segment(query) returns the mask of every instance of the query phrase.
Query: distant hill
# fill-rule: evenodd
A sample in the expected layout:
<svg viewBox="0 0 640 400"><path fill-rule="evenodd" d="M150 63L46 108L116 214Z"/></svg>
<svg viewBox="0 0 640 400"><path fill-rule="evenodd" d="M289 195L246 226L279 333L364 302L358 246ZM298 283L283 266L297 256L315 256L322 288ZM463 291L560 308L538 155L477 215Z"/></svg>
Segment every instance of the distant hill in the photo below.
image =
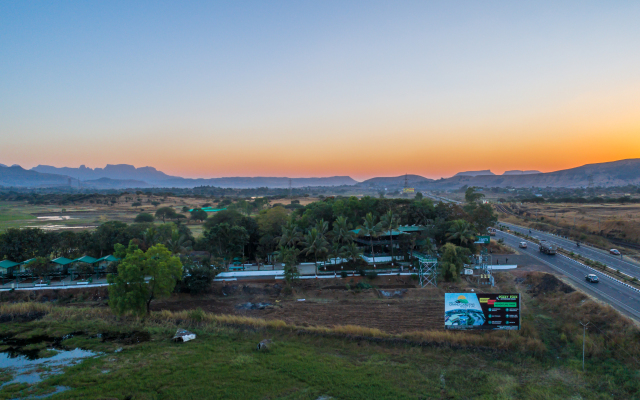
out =
<svg viewBox="0 0 640 400"><path fill-rule="evenodd" d="M359 184L366 186L385 187L403 187L405 183L405 177L409 186L415 186L427 183L434 180L417 175L403 175L396 177L378 177L369 179L364 181Z"/></svg>
<svg viewBox="0 0 640 400"><path fill-rule="evenodd" d="M137 168L132 165L124 164L113 165L109 164L104 168L98 168L92 169L82 165L78 168L62 167L60 168L46 165L42 165L32 168L33 171L44 173L64 175L83 180L95 180L105 178L124 180L137 180L154 184L161 181L177 177L170 176L152 167L145 167Z"/></svg>
<svg viewBox="0 0 640 400"><path fill-rule="evenodd" d="M425 189L454 189L466 185L484 187L565 187L571 188L586 187L590 185L607 187L611 186L640 185L640 159L629 159L605 163L589 164L574 168L547 173L539 173L512 175L482 176L455 176L451 178L439 180L423 187Z"/></svg>
<svg viewBox="0 0 640 400"><path fill-rule="evenodd" d="M15 165L10 167L3 166L0 170L0 185L5 186L32 187L41 187L64 186L69 185L69 179L68 177L55 174L47 174L29 170L26 170L19 166Z"/></svg>
<svg viewBox="0 0 640 400"><path fill-rule="evenodd" d="M535 170L533 170L523 171L521 170L513 170L509 171L505 171L502 175L521 175L538 174L542 172Z"/></svg>
<svg viewBox="0 0 640 400"><path fill-rule="evenodd" d="M494 176L495 174L489 170L482 170L480 171L472 171L460 172L453 176L455 177L458 176Z"/></svg>

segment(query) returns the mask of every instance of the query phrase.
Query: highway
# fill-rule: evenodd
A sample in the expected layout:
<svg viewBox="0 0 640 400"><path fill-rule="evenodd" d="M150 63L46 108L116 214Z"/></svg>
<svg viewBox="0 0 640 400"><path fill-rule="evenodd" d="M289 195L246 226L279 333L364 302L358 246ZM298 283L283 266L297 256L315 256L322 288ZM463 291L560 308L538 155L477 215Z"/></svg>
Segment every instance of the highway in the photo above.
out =
<svg viewBox="0 0 640 400"><path fill-rule="evenodd" d="M516 249L522 254L531 257L533 264L537 262L546 265L557 272L567 277L575 286L612 306L624 314L640 321L640 291L607 276L569 258L559 254L551 256L539 252L538 245L532 242L508 233L498 230L496 234L496 239L504 238L504 244ZM640 266L622 259L618 256L609 255L607 252L587 246L576 247L575 242L539 231L532 230L531 236L552 242L560 247L567 249L590 259L601 262L628 275L640 278ZM499 222L511 230L525 234L529 234L528 228L524 228L517 225ZM460 202L427 193L423 194L435 200L460 204ZM596 284L587 282L585 276L592 273L600 277L600 282ZM519 243L524 241L528 243L528 249L519 249Z"/></svg>
<svg viewBox="0 0 640 400"><path fill-rule="evenodd" d="M507 227L511 230L534 237L540 240L546 240L562 248L575 253L592 260L600 262L616 270L618 270L632 277L640 278L640 266L621 258L621 256L614 256L603 250L594 248L583 244L579 247L575 246L577 242L532 229L530 234L529 229L512 224L503 222L498 222L502 225Z"/></svg>
<svg viewBox="0 0 640 400"><path fill-rule="evenodd" d="M614 280L577 262L559 254L555 255L547 255L539 252L538 247L535 243L523 239L511 234L497 230L496 237L504 239L504 244L516 249L521 253L531 257L533 263L542 263L565 276L577 287L609 304L623 313L640 321L640 291L636 289L631 288L624 284ZM595 273L600 279L599 283L590 283L585 280L585 275ZM529 244L527 249L518 248L518 243L525 241Z"/></svg>

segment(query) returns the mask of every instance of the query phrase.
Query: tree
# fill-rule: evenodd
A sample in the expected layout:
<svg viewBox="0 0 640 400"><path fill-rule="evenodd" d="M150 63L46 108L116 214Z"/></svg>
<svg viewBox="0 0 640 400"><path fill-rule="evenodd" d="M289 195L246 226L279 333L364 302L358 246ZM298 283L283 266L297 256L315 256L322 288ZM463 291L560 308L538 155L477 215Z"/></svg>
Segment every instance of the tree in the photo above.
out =
<svg viewBox="0 0 640 400"><path fill-rule="evenodd" d="M345 244L349 243L353 240L354 234L349 228L348 222L348 218L343 216L339 216L334 222L333 226L332 233L334 240L341 244Z"/></svg>
<svg viewBox="0 0 640 400"><path fill-rule="evenodd" d="M245 244L247 243L249 236L245 228L240 226L231 226L227 223L222 223L204 232L204 240L210 250L211 253L223 258L225 265L234 255L240 255Z"/></svg>
<svg viewBox="0 0 640 400"><path fill-rule="evenodd" d="M180 233L177 229L174 229L171 234L171 238L165 242L165 246L170 250L172 254L183 254L187 252L191 247L192 243L188 236Z"/></svg>
<svg viewBox="0 0 640 400"><path fill-rule="evenodd" d="M453 243L447 243L441 248L442 256L439 263L441 268L441 272L442 276L445 281L458 281L465 262L468 262L468 257L470 253L468 249L454 245Z"/></svg>
<svg viewBox="0 0 640 400"><path fill-rule="evenodd" d="M193 295L195 295L207 292L210 288L213 280L218 272L222 269L222 265L212 265L210 261L202 262L196 262L188 257L184 264L184 272L182 280L181 287Z"/></svg>
<svg viewBox="0 0 640 400"><path fill-rule="evenodd" d="M293 220L289 220L285 225L281 227L282 234L279 238L279 248L286 248L284 247L294 248L302 239L302 234Z"/></svg>
<svg viewBox="0 0 640 400"><path fill-rule="evenodd" d="M344 246L343 249L343 254L354 261L354 263L358 262L358 260L361 260L362 251L361 250L354 242L350 242L350 243Z"/></svg>
<svg viewBox="0 0 640 400"><path fill-rule="evenodd" d="M418 191L415 196L415 200L421 200L423 199L423 195L422 192Z"/></svg>
<svg viewBox="0 0 640 400"><path fill-rule="evenodd" d="M323 233L319 232L316 228L312 228L305 236L305 240L304 241L306 254L308 255L312 253L314 254L315 264L315 271L317 276L317 264L318 254L322 255L328 251L328 244Z"/></svg>
<svg viewBox="0 0 640 400"><path fill-rule="evenodd" d="M167 218L171 219L175 217L176 213L174 209L170 207L162 207L156 210L155 216L158 218L162 218L163 223L165 223L165 218Z"/></svg>
<svg viewBox="0 0 640 400"><path fill-rule="evenodd" d="M381 219L381 230L389 231L390 235L391 256L392 264L392 268L394 265L394 256L393 235L393 231L399 227L399 221L395 216L392 211L388 211Z"/></svg>
<svg viewBox="0 0 640 400"><path fill-rule="evenodd" d="M144 252L131 243L126 251L126 257L118 264L118 275L108 274L109 290L109 305L115 313L122 314L130 311L137 314L149 313L151 302L155 299L167 297L172 293L177 281L182 277L182 264L179 258L171 255L170 251L163 245L156 245Z"/></svg>
<svg viewBox="0 0 640 400"><path fill-rule="evenodd" d="M50 261L46 258L42 257L38 257L27 265L29 270L33 276L38 277L42 279L46 279L53 271L53 268Z"/></svg>
<svg viewBox="0 0 640 400"><path fill-rule="evenodd" d="M199 221L203 221L207 219L208 215L206 211L205 211L200 208L195 208L197 209L193 209L190 213L190 218L193 220Z"/></svg>
<svg viewBox="0 0 640 400"><path fill-rule="evenodd" d="M369 237L374 268L376 268L374 251L373 244L373 238L378 236L380 232L380 224L376 222L376 219L370 211L363 219L364 222L359 231L357 236L362 236Z"/></svg>
<svg viewBox="0 0 640 400"><path fill-rule="evenodd" d="M284 264L284 272L285 280L289 285L293 281L299 278L299 273L297 267L297 257L299 253L298 249L291 247L285 247L280 250L280 255Z"/></svg>
<svg viewBox="0 0 640 400"><path fill-rule="evenodd" d="M139 223L149 223L153 222L155 218L151 214L147 213L139 213L134 220L134 222Z"/></svg>
<svg viewBox="0 0 640 400"><path fill-rule="evenodd" d="M475 203L477 202L484 197L485 197L484 194L478 193L476 191L477 187L468 187L465 192L465 201L468 203Z"/></svg>
<svg viewBox="0 0 640 400"><path fill-rule="evenodd" d="M10 228L0 235L0 259L8 259L17 262L25 261L35 257L46 257L50 255L54 243L51 232L46 232L37 228L26 228L22 229L16 228Z"/></svg>
<svg viewBox="0 0 640 400"><path fill-rule="evenodd" d="M461 246L467 244L475 239L475 236L473 228L467 221L459 219L452 222L451 228L450 227L446 236L448 240L457 240Z"/></svg>

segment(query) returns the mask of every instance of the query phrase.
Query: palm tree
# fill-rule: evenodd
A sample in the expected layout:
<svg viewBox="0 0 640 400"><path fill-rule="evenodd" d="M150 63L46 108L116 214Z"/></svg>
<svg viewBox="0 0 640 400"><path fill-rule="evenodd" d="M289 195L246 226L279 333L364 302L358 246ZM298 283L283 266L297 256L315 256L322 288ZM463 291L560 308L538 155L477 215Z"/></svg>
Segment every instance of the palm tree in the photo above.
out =
<svg viewBox="0 0 640 400"><path fill-rule="evenodd" d="M398 218L394 216L392 211L388 211L382 218L380 223L383 230L388 230L390 235L391 249L391 256L392 268L394 265L394 259L393 236L393 230L399 228L399 223Z"/></svg>
<svg viewBox="0 0 640 400"><path fill-rule="evenodd" d="M305 249L307 255L313 252L315 259L315 270L317 276L317 262L318 254L322 254L328 251L327 245L328 244L323 234L316 229L317 228L312 228L305 236L305 241L304 239L305 246L304 251Z"/></svg>
<svg viewBox="0 0 640 400"><path fill-rule="evenodd" d="M320 219L316 224L316 230L324 235L325 234L327 233L328 229L328 222L323 219Z"/></svg>
<svg viewBox="0 0 640 400"><path fill-rule="evenodd" d="M166 247L174 254L183 254L191 248L191 242L186 235L178 233L177 231L174 231L170 239L165 242Z"/></svg>
<svg viewBox="0 0 640 400"><path fill-rule="evenodd" d="M344 246L343 246L342 250L344 255L351 259L355 262L359 259L362 254L362 252L360 249L354 242L350 242L350 243Z"/></svg>
<svg viewBox="0 0 640 400"><path fill-rule="evenodd" d="M282 228L282 234L279 239L279 247L294 247L303 240L302 234L293 220L289 220Z"/></svg>
<svg viewBox="0 0 640 400"><path fill-rule="evenodd" d="M342 259L344 255L344 251L343 247L340 242L334 239L330 249L331 256L336 260L340 259L340 263L342 263Z"/></svg>
<svg viewBox="0 0 640 400"><path fill-rule="evenodd" d="M341 216L334 221L332 232L333 238L336 242L343 244L350 243L353 239L354 233L349 229L348 218Z"/></svg>
<svg viewBox="0 0 640 400"><path fill-rule="evenodd" d="M448 231L446 237L450 240L458 240L461 246L462 245L466 244L470 241L474 240L475 236L473 228L470 223L464 220L459 219L454 221Z"/></svg>
<svg viewBox="0 0 640 400"><path fill-rule="evenodd" d="M372 213L367 213L365 217L363 218L364 222L360 229L358 233L359 236L368 236L370 240L370 244L374 268L376 268L374 251L373 246L373 238L378 236L380 232L380 224L376 222L376 220Z"/></svg>

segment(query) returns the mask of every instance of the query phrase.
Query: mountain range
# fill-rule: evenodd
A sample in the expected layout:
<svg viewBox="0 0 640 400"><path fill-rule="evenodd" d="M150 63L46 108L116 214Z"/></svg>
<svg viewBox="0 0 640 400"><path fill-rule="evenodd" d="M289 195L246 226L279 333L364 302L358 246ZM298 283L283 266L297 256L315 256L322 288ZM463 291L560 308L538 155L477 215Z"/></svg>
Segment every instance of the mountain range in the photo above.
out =
<svg viewBox="0 0 640 400"><path fill-rule="evenodd" d="M488 170L460 172L450 178L434 180L418 175L405 175L394 177L376 177L360 182L346 176L307 178L265 177L244 177L204 178L194 179L168 175L151 167L137 168L129 164L108 165L104 168L88 168L83 165L78 168L56 167L41 165L28 170L17 165L7 166L0 163L0 186L27 187L58 187L65 186L102 189L145 188L154 187L179 188L190 188L198 186L210 186L241 189L245 188L268 187L272 188L307 187L355 185L371 188L399 188L406 185L422 190L441 190L456 189L463 186L496 187L570 187L640 185L640 159L629 159L618 161L586 165L569 169L546 173L516 170L508 171L501 175L497 175Z"/></svg>

